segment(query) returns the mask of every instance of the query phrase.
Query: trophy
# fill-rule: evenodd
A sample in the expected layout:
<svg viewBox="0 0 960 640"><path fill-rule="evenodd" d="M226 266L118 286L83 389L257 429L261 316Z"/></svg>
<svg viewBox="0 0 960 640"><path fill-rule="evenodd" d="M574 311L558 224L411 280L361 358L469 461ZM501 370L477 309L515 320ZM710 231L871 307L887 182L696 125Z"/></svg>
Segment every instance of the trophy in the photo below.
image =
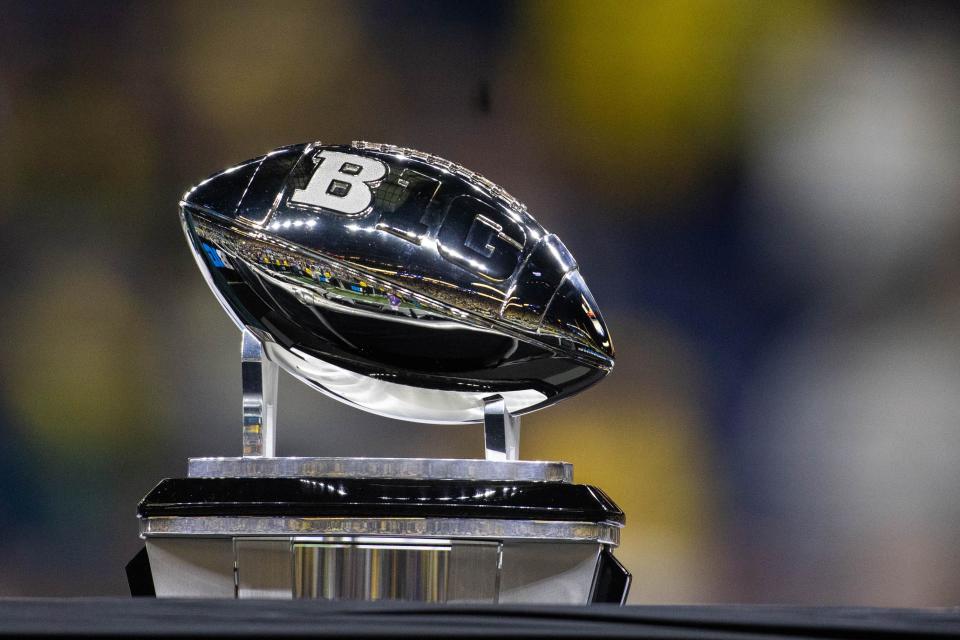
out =
<svg viewBox="0 0 960 640"><path fill-rule="evenodd" d="M437 603L624 603L631 576L612 554L625 521L623 512L599 488L573 483L572 464L519 459L520 415L551 405L600 381L614 366L609 332L571 254L508 193L482 176L434 155L385 144L324 145L318 142L284 147L211 176L186 192L179 205L182 225L193 255L212 292L242 332L242 457L190 458L187 477L162 480L138 505L142 549L126 568L133 594L163 597L287 598L366 601L397 600ZM399 420L484 426L483 459L280 457L275 455L278 369L326 395L363 410Z"/></svg>

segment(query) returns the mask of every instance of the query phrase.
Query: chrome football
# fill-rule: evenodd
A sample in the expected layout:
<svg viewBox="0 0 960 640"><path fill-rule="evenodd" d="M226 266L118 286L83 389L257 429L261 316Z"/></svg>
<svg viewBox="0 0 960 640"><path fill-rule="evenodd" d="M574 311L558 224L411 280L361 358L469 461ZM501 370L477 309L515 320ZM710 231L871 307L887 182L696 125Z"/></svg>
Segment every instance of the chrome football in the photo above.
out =
<svg viewBox="0 0 960 640"><path fill-rule="evenodd" d="M345 403L388 417L421 422L460 423L483 421L484 398L501 395L510 413L521 414L548 406L599 381L612 369L614 353L609 332L576 263L561 241L537 223L523 205L501 188L461 166L429 154L389 145L355 142L349 145L300 144L284 147L211 176L190 189L179 203L182 223L193 253L210 287L235 323L261 339L266 356L300 380Z"/></svg>

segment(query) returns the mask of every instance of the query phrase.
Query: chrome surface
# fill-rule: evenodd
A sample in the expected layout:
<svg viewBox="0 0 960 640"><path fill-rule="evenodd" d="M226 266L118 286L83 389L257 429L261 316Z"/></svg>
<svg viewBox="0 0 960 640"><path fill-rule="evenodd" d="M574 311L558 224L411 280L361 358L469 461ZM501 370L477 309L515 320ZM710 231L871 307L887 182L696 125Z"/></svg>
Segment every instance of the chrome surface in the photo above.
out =
<svg viewBox="0 0 960 640"><path fill-rule="evenodd" d="M301 144L283 148L214 175L187 191L181 202L181 218L190 246L208 284L236 324L260 340L265 357L317 389L351 405L389 417L422 422L459 423L484 421L484 398L500 394L507 412L518 415L550 405L599 381L613 367L613 346L596 304L564 244L535 221L518 201L483 177L435 156L395 146L356 142L351 145Z"/></svg>
<svg viewBox="0 0 960 640"><path fill-rule="evenodd" d="M235 597L234 552L231 538L149 538L146 543L156 594L161 597L206 598L231 598Z"/></svg>
<svg viewBox="0 0 960 640"><path fill-rule="evenodd" d="M293 563L292 596L296 598L317 598L331 600L402 600L442 603L493 603L497 601L500 577L500 543L455 540L407 539L347 537L343 538L294 538L289 541Z"/></svg>
<svg viewBox="0 0 960 640"><path fill-rule="evenodd" d="M595 542L477 541L454 538L439 539L356 536L286 536L282 537L150 538L147 542L158 597L279 598L315 598L333 600L400 600L441 603L521 603L584 604L590 601L602 545Z"/></svg>
<svg viewBox="0 0 960 640"><path fill-rule="evenodd" d="M499 603L539 603L546 604L567 603L584 604L589 601L601 548L600 544L575 544L562 547L556 543L546 542L525 543L521 542L508 542L503 545L501 563L510 570L503 572L499 597Z"/></svg>
<svg viewBox="0 0 960 640"><path fill-rule="evenodd" d="M485 456L487 460L496 461L517 461L519 456L520 418L510 413L502 396L496 395L484 399L484 430Z"/></svg>
<svg viewBox="0 0 960 640"><path fill-rule="evenodd" d="M494 603L498 602L502 570L501 553L502 545L499 541L487 542L477 542L458 540L451 540L452 550L450 561L450 576L448 582L448 603Z"/></svg>
<svg viewBox="0 0 960 640"><path fill-rule="evenodd" d="M570 463L549 461L502 461L475 459L298 457L254 458L222 457L188 459L188 477L304 477L448 480L452 479L473 480L534 481L571 483L573 479L573 467Z"/></svg>
<svg viewBox="0 0 960 640"><path fill-rule="evenodd" d="M243 423L242 446L243 456L254 458L275 456L278 373L278 366L264 357L262 344L253 333L245 329L242 334L241 355L243 403Z"/></svg>
<svg viewBox="0 0 960 640"><path fill-rule="evenodd" d="M234 538L233 543L236 589L236 597L241 598L270 599L291 599L291 580L293 573L293 565L290 551L291 543L289 539L280 541L267 539L245 538Z"/></svg>
<svg viewBox="0 0 960 640"><path fill-rule="evenodd" d="M448 602L450 556L453 548L449 545L312 543L302 542L293 544L293 597L332 600L406 600L436 603Z"/></svg>
<svg viewBox="0 0 960 640"><path fill-rule="evenodd" d="M275 516L163 516L139 519L141 536L148 539L155 536L266 536L285 535L394 536L432 538L455 538L497 540L549 540L569 542L591 541L615 546L619 544L620 526L608 523L497 519L489 518L310 518Z"/></svg>

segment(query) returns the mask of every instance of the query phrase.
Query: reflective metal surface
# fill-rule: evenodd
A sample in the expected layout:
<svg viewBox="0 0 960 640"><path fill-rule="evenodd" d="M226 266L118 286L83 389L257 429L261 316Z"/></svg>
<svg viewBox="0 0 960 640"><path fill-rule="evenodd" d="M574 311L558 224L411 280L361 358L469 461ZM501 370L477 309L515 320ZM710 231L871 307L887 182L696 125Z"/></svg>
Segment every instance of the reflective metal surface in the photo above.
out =
<svg viewBox="0 0 960 640"><path fill-rule="evenodd" d="M454 538L433 539L362 536L309 536L263 537L252 536L207 538L171 537L149 537L146 544L158 597L301 598L362 601L393 600L440 603L586 604L590 602L619 602L626 596L626 590L611 591L604 578L604 559L611 559L609 547L594 542L530 541L478 541Z"/></svg>
<svg viewBox="0 0 960 640"><path fill-rule="evenodd" d="M180 536L327 535L343 536L370 535L429 538L433 537L500 540L551 540L567 542L596 542L617 546L620 539L620 526L608 523L468 518L343 518L264 516L165 516L142 518L140 522L141 536L150 537L171 535Z"/></svg>
<svg viewBox="0 0 960 640"><path fill-rule="evenodd" d="M593 544L572 544L560 545L550 542L507 542L502 546L501 564L511 569L503 572L498 602L508 604L531 603L552 604L559 603L584 604L588 601L595 579L595 575L602 546Z"/></svg>
<svg viewBox="0 0 960 640"><path fill-rule="evenodd" d="M233 542L236 597L240 598L271 599L290 599L292 570L290 555L291 540L276 540L253 538L235 538Z"/></svg>
<svg viewBox="0 0 960 640"><path fill-rule="evenodd" d="M500 395L507 411L517 415L547 406L600 380L613 366L613 346L597 305L562 242L542 228L518 201L484 178L441 158L404 148L358 142L351 145L302 144L285 147L212 176L188 191L180 204L183 225L198 264L217 297L240 328L247 329L261 341L264 355L301 380L346 403L389 417L425 422L456 423L483 421L485 398Z"/></svg>
<svg viewBox="0 0 960 640"><path fill-rule="evenodd" d="M202 598L236 598L234 569L235 561L233 545L231 538L151 538L145 541L155 592L158 597Z"/></svg>
<svg viewBox="0 0 960 640"><path fill-rule="evenodd" d="M293 544L293 597L332 600L403 600L438 603L447 603L452 546L448 544L413 544L404 541L400 544L387 542L371 544L344 543L302 542ZM491 577L495 579L496 563L490 563Z"/></svg>
<svg viewBox="0 0 960 640"><path fill-rule="evenodd" d="M261 457L271 457L275 454L278 371L276 364L264 358L261 342L248 330L243 330L241 356L243 395L243 456L256 458Z"/></svg>
<svg viewBox="0 0 960 640"><path fill-rule="evenodd" d="M512 415L506 407L502 396L496 395L485 399L484 404L484 432L485 456L487 460L496 461L516 461L519 457L520 421L518 417Z"/></svg>
<svg viewBox="0 0 960 640"><path fill-rule="evenodd" d="M266 458L213 457L209 458L191 458L188 462L188 478L234 478L293 477L410 479L427 480L454 480L529 481L571 483L573 479L573 467L570 463L547 461L498 461L474 459L400 458L285 457Z"/></svg>

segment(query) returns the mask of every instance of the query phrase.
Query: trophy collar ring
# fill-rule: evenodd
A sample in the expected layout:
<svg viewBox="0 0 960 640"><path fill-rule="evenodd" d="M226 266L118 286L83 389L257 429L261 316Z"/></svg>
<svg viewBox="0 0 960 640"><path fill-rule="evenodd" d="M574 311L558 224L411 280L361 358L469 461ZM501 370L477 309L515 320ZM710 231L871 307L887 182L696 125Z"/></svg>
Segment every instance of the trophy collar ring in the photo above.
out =
<svg viewBox="0 0 960 640"><path fill-rule="evenodd" d="M336 600L392 599L431 602L624 602L631 576L612 555L625 516L599 488L573 484L571 464L520 460L520 416L554 404L600 381L614 366L610 333L570 251L503 188L453 162L408 148L363 142L331 146L317 142L283 147L210 176L186 192L179 203L182 227L204 279L241 333L242 401L242 456L190 458L187 478L163 480L140 504L138 514L146 549L128 567L132 590L139 566L142 590L159 596L308 597ZM443 424L483 424L485 457L476 459L276 457L277 380L281 369L319 392L359 409L399 420Z"/></svg>

